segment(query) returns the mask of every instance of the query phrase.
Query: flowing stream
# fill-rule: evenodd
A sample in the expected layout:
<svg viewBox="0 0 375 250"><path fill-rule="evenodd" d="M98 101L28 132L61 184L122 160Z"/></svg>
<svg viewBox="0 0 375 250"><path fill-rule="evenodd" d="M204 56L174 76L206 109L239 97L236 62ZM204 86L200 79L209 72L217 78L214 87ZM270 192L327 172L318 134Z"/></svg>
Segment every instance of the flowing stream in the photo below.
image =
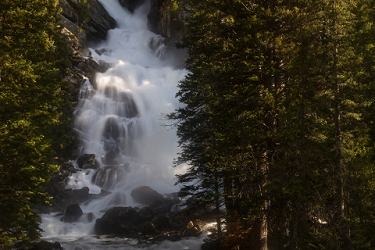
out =
<svg viewBox="0 0 375 250"><path fill-rule="evenodd" d="M117 0L99 0L118 24L118 28L109 31L107 40L91 51L92 58L110 65L110 69L105 73L97 74L95 83L91 83L87 80L82 86L76 111L76 130L81 141L81 154L95 154L102 168L98 171L89 169L80 171L70 177L66 188L78 189L88 186L90 194L99 194L102 189L110 191L110 195L80 205L84 213L76 223L65 223L60 221L60 216L55 213L42 216L43 239L50 241L59 241L66 250L76 249L200 249L204 236L197 238L187 238L177 242L164 241L159 244L140 244L134 239L108 238L104 236L97 238L94 234L95 220L102 217L105 211L115 206L142 206L134 201L130 195L132 189L146 185L162 194L166 194L178 191L178 187L174 186L174 175L183 169L172 168L172 163L178 152L176 131L169 131L161 125L160 115L174 111L180 104L175 98L178 81L184 78L186 70L174 68L174 63L167 53L161 37L147 30L147 16L149 4L139 8L132 14L122 8Z"/></svg>

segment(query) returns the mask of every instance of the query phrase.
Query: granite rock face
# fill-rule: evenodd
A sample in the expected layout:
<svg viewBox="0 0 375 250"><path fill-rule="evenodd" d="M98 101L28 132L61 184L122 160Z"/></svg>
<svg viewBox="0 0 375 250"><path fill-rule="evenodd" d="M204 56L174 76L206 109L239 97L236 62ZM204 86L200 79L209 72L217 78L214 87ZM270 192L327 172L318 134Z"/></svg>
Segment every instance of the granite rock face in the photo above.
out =
<svg viewBox="0 0 375 250"><path fill-rule="evenodd" d="M108 68L108 66L101 62L97 62L91 58L87 46L96 44L106 39L108 30L116 27L116 22L104 8L98 0L87 0L87 5L81 0L60 0L59 7L62 7L61 17L64 28L63 33L68 39L69 57L71 62L71 66L68 71L68 76L64 79L69 82L72 90L72 96L74 101L77 101L80 88L84 81L85 77L89 78L90 82L94 84L96 72L105 72Z"/></svg>
<svg viewBox="0 0 375 250"><path fill-rule="evenodd" d="M116 22L108 13L101 4L101 3L96 0L87 0L87 5L82 4L82 1L78 0L61 0L59 5L62 9L62 20L64 27L68 29L72 34L76 36L79 42L85 45L87 43L96 43L106 39L107 31L116 27Z"/></svg>

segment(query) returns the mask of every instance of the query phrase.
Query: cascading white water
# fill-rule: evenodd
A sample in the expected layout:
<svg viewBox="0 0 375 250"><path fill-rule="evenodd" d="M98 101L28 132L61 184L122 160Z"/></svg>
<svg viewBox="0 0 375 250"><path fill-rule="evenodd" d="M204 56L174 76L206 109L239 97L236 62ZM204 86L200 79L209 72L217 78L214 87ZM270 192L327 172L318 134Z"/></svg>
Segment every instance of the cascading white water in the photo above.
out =
<svg viewBox="0 0 375 250"><path fill-rule="evenodd" d="M95 219L102 217L105 211L115 206L140 206L129 195L132 189L145 185L149 186L162 194L178 191L174 184L174 177L178 169L171 168L173 159L178 153L176 131L167 131L160 123L160 114L174 111L180 105L175 98L178 81L184 78L186 70L174 68L167 57L165 47L160 41L161 37L147 30L147 19L148 5L141 7L131 14L122 8L117 0L99 0L116 21L119 27L109 31L107 40L96 49L90 49L94 59L110 64L110 69L105 73L97 74L95 83L91 83L87 80L82 86L76 111L76 129L81 141L81 154L94 154L101 167L100 171L90 170L82 170L70 177L67 188L78 189L88 186L91 194L99 194L102 188L112 193L103 198L80 205L84 213L77 222L71 223L60 222L60 217L55 214L42 215L43 239L60 241L65 249L135 249L136 240L104 240L93 238ZM165 242L160 245L149 245L146 249L200 249L202 238L186 239L175 243Z"/></svg>

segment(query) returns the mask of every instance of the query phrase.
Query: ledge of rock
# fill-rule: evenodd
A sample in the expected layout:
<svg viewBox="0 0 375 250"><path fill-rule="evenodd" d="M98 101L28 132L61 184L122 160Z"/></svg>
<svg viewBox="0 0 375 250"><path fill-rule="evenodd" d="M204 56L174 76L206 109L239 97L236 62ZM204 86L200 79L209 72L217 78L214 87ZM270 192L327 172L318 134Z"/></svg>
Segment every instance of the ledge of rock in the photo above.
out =
<svg viewBox="0 0 375 250"><path fill-rule="evenodd" d="M64 26L73 34L77 37L81 44L92 43L97 43L101 41L106 39L107 34L108 30L116 27L116 22L108 13L99 1L95 0L88 0L86 5L82 4L79 0L60 0L59 6L62 8L62 21Z"/></svg>
<svg viewBox="0 0 375 250"><path fill-rule="evenodd" d="M146 205L150 204L155 201L164 199L163 195L162 195L156 191L151 188L147 186L142 186L132 190L131 195L133 199L137 202L141 204L146 204Z"/></svg>
<svg viewBox="0 0 375 250"><path fill-rule="evenodd" d="M71 223L76 221L80 218L79 217L83 215L83 211L82 210L78 204L72 204L74 205L69 205L66 210L65 214L60 220L60 221L68 223Z"/></svg>
<svg viewBox="0 0 375 250"><path fill-rule="evenodd" d="M100 166L100 164L96 161L95 154L84 154L84 155L80 157L77 159L77 163L80 168L87 169L98 169Z"/></svg>
<svg viewBox="0 0 375 250"><path fill-rule="evenodd" d="M138 225L138 215L136 211L131 207L114 207L106 212L102 218L96 220L95 226L95 230L98 235L109 234L114 234L120 236L125 236L133 231L134 227Z"/></svg>

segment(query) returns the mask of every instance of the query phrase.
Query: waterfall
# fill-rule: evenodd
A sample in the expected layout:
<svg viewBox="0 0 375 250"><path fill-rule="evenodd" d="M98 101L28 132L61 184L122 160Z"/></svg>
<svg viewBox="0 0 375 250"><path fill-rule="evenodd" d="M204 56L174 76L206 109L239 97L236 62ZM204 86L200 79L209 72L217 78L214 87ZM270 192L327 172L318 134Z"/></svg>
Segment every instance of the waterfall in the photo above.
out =
<svg viewBox="0 0 375 250"><path fill-rule="evenodd" d="M111 193L107 196L80 205L84 213L76 223L61 223L59 214L53 213L42 216L43 239L60 241L65 249L138 249L136 240L124 239L98 239L94 237L95 220L102 217L105 211L115 206L139 206L130 195L131 190L140 186L147 185L162 194L178 191L174 184L174 175L182 169L172 168L172 163L178 152L176 132L168 130L159 123L161 114L174 111L180 104L175 98L178 82L187 74L186 70L173 68L173 61L168 56L161 37L147 30L147 21L148 5L139 8L132 14L122 8L117 0L99 0L118 24L118 28L109 31L107 40L94 49L90 49L93 59L110 66L108 71L96 75L95 82L90 82L87 78L81 87L78 105L75 112L76 118L75 128L79 137L81 154L94 154L101 167L99 170L88 169L79 171L68 178L66 188L79 189L88 186L90 194L100 194L103 188ZM146 249L200 249L202 237L174 242L167 241L157 245L141 246Z"/></svg>

